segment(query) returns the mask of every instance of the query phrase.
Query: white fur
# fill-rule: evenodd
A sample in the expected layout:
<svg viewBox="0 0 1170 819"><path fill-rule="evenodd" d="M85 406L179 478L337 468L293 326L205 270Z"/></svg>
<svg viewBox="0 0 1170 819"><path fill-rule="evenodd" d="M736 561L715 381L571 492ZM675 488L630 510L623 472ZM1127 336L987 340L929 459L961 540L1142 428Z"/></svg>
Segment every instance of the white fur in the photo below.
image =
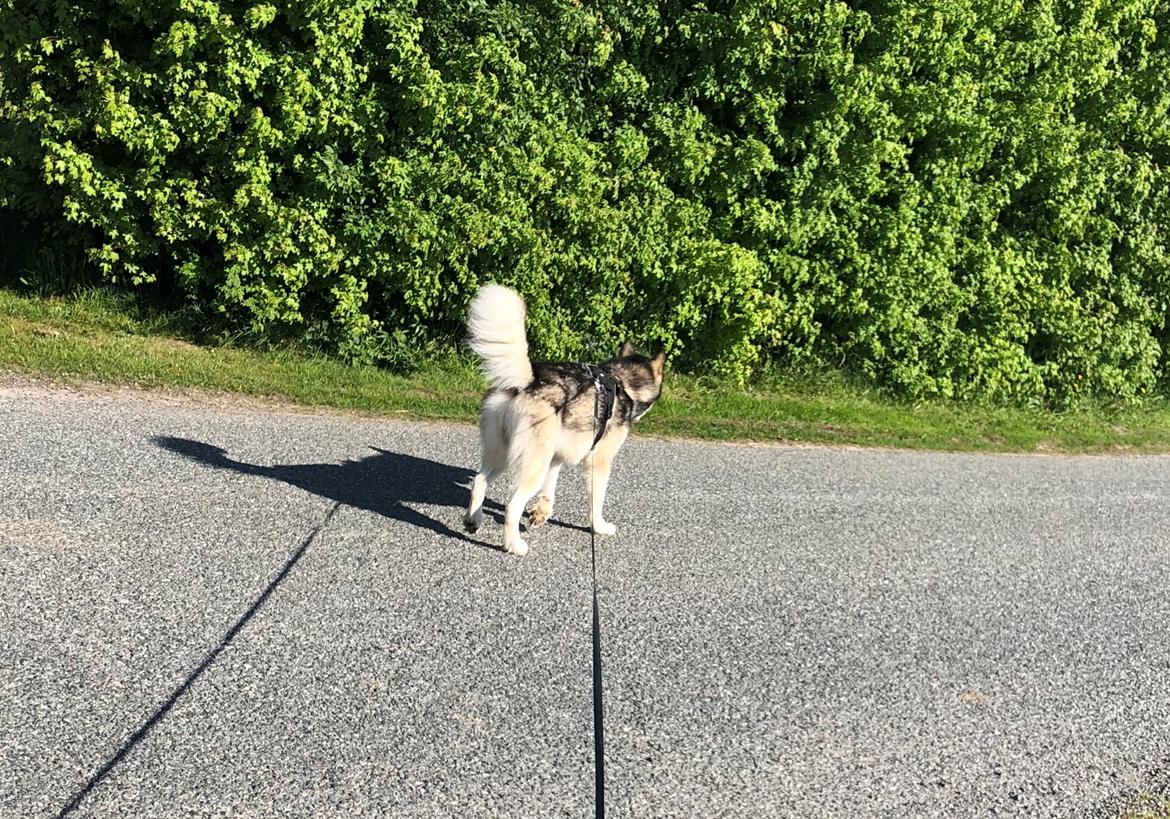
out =
<svg viewBox="0 0 1170 819"><path fill-rule="evenodd" d="M483 370L490 384L497 389L523 389L532 381L533 373L529 359L525 327L525 304L517 293L501 285L490 284L483 287L472 300L469 309L468 327L470 348L482 359Z"/></svg>
<svg viewBox="0 0 1170 819"><path fill-rule="evenodd" d="M533 525L539 525L552 514L557 478L563 464L586 462L590 523L597 534L614 535L615 527L602 516L612 461L627 436L628 427L617 425L607 433L594 450L592 432L566 432L556 414L540 409L534 413L531 401L522 393L510 395L502 390L524 390L534 379L525 332L525 306L518 293L495 284L484 286L470 303L468 326L470 347L483 361L483 370L495 391L487 396L481 409L480 428L483 461L481 469L473 481L469 506L464 521L470 532L479 529L483 520L482 507L488 486L512 466L518 467L517 487L506 507L504 541L506 550L519 556L527 553L528 545L520 535L520 521L527 503L540 492L541 496L534 511Z"/></svg>

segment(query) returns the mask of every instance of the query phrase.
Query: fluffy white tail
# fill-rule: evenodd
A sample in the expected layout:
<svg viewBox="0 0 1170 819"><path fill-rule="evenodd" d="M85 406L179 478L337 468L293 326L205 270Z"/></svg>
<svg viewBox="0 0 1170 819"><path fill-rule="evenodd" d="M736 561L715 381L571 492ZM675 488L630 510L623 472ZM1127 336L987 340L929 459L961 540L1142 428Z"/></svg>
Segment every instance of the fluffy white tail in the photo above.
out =
<svg viewBox="0 0 1170 819"><path fill-rule="evenodd" d="M501 285L489 284L480 289L469 305L468 331L470 348L482 359L484 374L495 389L524 388L533 380L533 373L528 355L525 325L526 308L523 301L517 293Z"/></svg>

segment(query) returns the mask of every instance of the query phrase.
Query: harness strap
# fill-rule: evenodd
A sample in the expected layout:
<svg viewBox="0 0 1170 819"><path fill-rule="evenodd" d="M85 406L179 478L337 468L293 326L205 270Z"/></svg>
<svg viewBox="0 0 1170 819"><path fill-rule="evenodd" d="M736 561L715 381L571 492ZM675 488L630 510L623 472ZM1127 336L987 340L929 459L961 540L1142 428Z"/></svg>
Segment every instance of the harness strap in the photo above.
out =
<svg viewBox="0 0 1170 819"><path fill-rule="evenodd" d="M594 378L596 400L594 418L595 436L590 449L592 451L604 435L607 424L613 413L617 392L620 388L618 381L613 375L591 364L589 368Z"/></svg>

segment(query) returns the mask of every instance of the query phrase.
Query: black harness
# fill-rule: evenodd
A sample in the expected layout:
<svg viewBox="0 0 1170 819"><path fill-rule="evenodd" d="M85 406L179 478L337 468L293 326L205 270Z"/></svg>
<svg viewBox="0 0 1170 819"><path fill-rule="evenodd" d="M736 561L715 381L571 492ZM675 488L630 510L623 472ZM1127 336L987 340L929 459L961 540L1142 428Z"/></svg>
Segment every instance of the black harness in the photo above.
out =
<svg viewBox="0 0 1170 819"><path fill-rule="evenodd" d="M590 449L592 451L604 435L608 421L612 417L618 391L624 391L616 378L610 373L595 365L588 365L589 371L593 378L596 396L595 407L596 430L594 440Z"/></svg>

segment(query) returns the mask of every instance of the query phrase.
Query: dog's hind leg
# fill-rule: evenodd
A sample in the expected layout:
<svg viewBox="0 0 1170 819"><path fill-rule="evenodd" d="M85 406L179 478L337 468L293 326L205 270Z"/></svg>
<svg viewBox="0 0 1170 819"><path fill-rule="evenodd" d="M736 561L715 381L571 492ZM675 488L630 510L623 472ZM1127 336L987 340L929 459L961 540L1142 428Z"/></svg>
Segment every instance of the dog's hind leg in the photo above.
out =
<svg viewBox="0 0 1170 819"><path fill-rule="evenodd" d="M521 556L527 553L528 545L521 537L519 527L521 518L527 504L543 485L550 470L553 452L551 442L540 446L535 446L524 454L520 466L517 488L507 506L505 524L505 548L508 552Z"/></svg>
<svg viewBox="0 0 1170 819"><path fill-rule="evenodd" d="M536 503L530 512L529 525L534 528L543 524L550 518L554 507L556 486L558 478L563 462L558 458L553 460Z"/></svg>
<svg viewBox="0 0 1170 819"><path fill-rule="evenodd" d="M485 464L483 468L474 478L469 506L464 518L464 526L467 531L474 532L481 527L483 519L482 507L485 499L488 486L504 471L504 466L489 466Z"/></svg>
<svg viewBox="0 0 1170 819"><path fill-rule="evenodd" d="M464 518L464 527L470 532L476 532L482 524L483 518L482 508L488 487L507 467L507 447L498 431L485 428L481 431L482 450L482 464L480 472L476 475L472 484L470 502Z"/></svg>

